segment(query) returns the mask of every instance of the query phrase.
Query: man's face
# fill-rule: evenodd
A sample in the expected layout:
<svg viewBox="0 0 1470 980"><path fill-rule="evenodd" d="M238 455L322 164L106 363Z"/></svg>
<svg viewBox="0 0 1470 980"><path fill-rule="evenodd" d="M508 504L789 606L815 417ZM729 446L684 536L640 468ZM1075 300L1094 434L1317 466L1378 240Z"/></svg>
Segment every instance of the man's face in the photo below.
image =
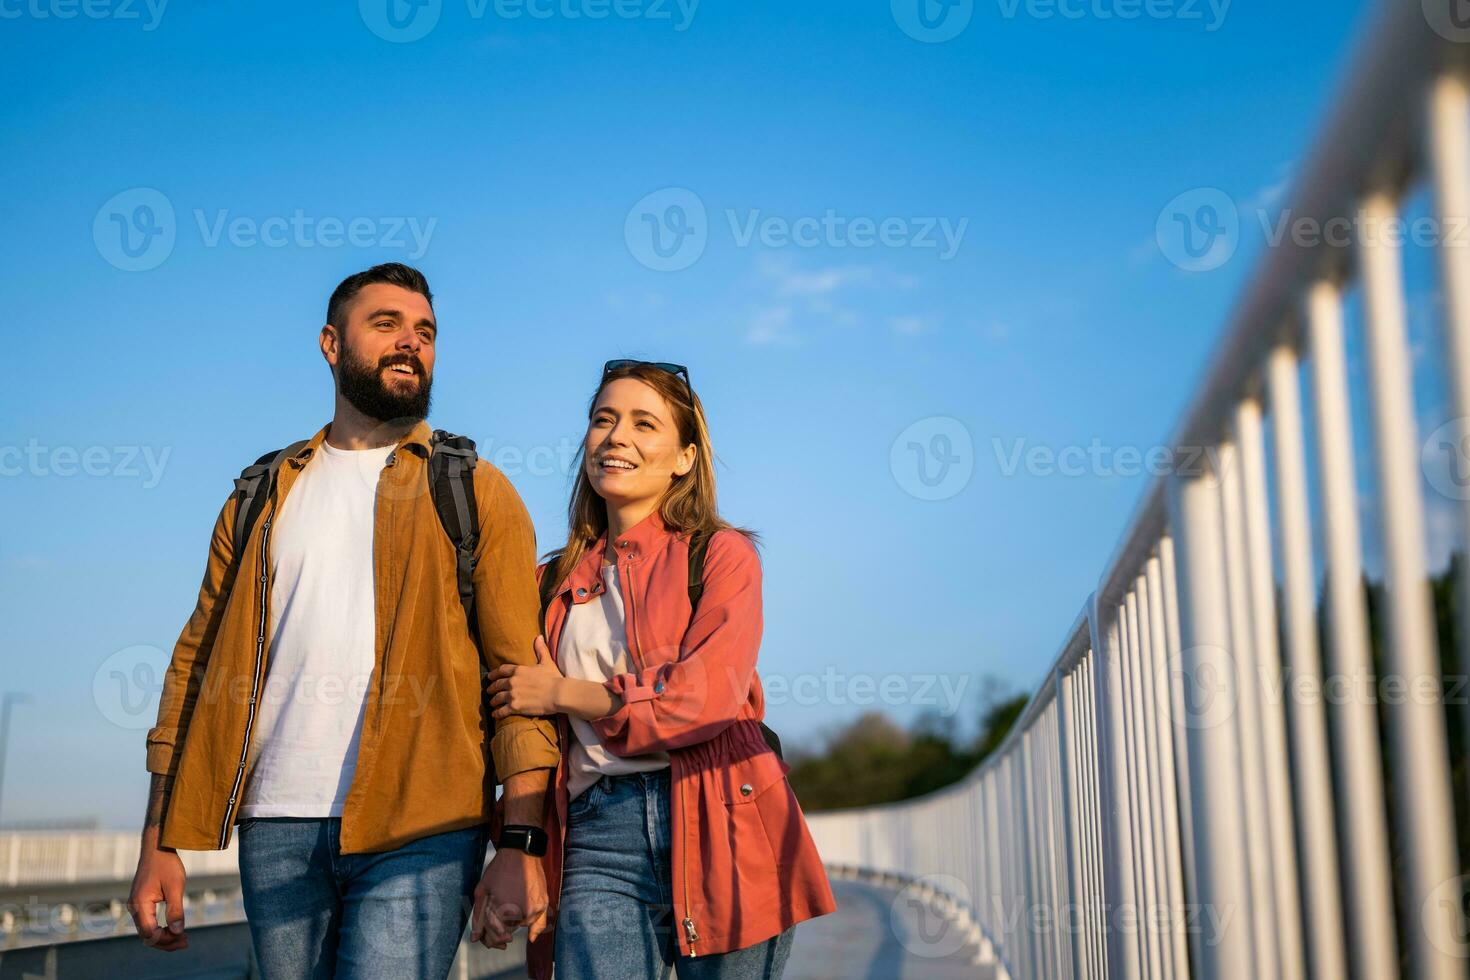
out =
<svg viewBox="0 0 1470 980"><path fill-rule="evenodd" d="M322 331L321 348L335 374L338 390L348 402L365 415L383 422L424 419L428 414L433 371L436 324L431 306L423 295L392 284L376 283L361 288L349 305L345 325L327 325Z"/></svg>

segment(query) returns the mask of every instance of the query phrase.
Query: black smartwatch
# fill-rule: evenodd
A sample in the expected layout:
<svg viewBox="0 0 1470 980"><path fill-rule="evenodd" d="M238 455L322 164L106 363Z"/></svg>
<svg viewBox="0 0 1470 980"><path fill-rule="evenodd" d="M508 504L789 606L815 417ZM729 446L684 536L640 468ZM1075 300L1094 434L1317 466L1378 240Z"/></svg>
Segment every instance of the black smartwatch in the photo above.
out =
<svg viewBox="0 0 1470 980"><path fill-rule="evenodd" d="M520 849L529 855L539 857L547 852L548 836L541 828L528 825L507 825L502 828L499 838L495 843L496 849Z"/></svg>

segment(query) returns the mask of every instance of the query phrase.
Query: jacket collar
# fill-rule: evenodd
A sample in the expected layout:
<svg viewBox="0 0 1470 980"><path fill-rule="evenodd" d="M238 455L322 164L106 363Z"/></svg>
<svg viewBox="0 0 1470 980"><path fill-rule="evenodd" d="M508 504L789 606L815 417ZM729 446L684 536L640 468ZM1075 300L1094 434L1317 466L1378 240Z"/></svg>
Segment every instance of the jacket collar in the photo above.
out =
<svg viewBox="0 0 1470 980"><path fill-rule="evenodd" d="M626 562L636 562L659 547L673 532L663 520L659 511L655 510L612 543L620 565ZM601 568L607 544L607 536L605 532L583 557L578 566L569 576L557 593L573 590L573 602L585 601L600 593L602 588Z"/></svg>

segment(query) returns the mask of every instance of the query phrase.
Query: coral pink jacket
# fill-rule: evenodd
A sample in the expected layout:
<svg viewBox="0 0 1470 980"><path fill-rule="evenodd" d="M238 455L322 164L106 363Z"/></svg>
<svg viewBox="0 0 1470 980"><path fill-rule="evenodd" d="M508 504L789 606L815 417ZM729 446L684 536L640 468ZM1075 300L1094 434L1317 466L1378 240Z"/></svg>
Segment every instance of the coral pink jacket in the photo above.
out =
<svg viewBox="0 0 1470 980"><path fill-rule="evenodd" d="M631 658L637 672L613 677L604 685L623 700L621 709L592 723L608 751L621 756L665 750L671 757L672 883L678 950L684 955L705 955L743 948L770 938L798 922L833 911L836 906L823 866L785 773L790 768L767 746L759 730L765 699L755 667L762 629L761 567L755 548L744 535L730 529L713 535L708 546L697 616L688 602L688 548L686 538L667 527L656 511L615 542ZM565 716L558 716L562 754L546 809L545 825L551 844L542 860L553 911L559 902L567 805L567 756L572 737ZM549 649L555 654L570 607L597 598L603 590L600 565L606 542L601 540L555 593L544 624ZM551 977L553 930L546 931L528 950L529 974L538 980Z"/></svg>

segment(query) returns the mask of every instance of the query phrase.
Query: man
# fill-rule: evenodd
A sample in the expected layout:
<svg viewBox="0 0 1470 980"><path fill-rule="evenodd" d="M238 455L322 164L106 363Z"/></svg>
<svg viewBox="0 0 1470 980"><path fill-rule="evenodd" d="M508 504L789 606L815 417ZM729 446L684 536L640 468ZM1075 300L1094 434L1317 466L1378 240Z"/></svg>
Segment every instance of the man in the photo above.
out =
<svg viewBox="0 0 1470 980"><path fill-rule="evenodd" d="M182 900L186 876L176 849L223 849L239 822L242 894L264 977L445 977L469 916L486 945L504 945L519 924L535 938L546 926L547 895L533 835L519 827L540 828L547 781L559 758L555 729L547 719L513 718L493 726L482 697L481 667L533 662L539 605L534 580L534 533L524 506L503 473L477 458L472 480L480 531L473 574L473 632L459 594L455 547L441 522L429 484L429 407L437 329L428 282L418 271L395 262L344 279L332 295L319 340L336 385L333 420L306 443L283 453L239 555L234 544L240 493L232 494L218 517L197 605L177 642L163 687L157 725L147 735L147 767L153 776L130 907L143 942L166 952L187 947ZM494 858L480 875L489 827L504 823ZM492 763L505 788L495 817ZM158 902L168 906L164 924L156 920Z"/></svg>

